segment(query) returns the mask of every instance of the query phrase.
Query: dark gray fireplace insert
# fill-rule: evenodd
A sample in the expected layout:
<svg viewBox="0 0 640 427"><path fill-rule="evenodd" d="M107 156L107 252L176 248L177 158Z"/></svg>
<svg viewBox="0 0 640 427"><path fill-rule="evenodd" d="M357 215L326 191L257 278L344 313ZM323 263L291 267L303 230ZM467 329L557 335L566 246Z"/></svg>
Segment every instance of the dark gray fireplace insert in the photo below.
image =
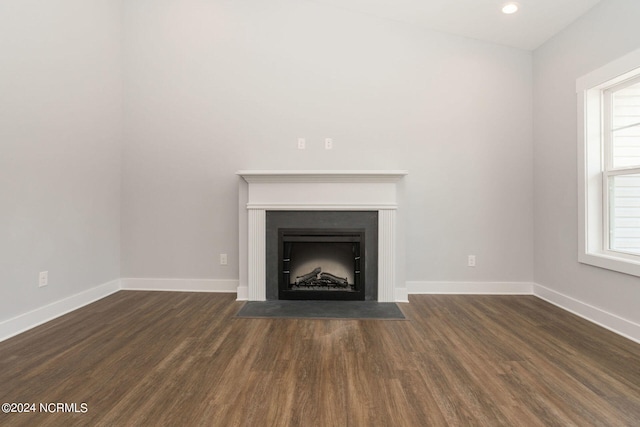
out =
<svg viewBox="0 0 640 427"><path fill-rule="evenodd" d="M267 279L266 296L268 300L358 300L377 301L378 215L376 211L266 211L266 269Z"/></svg>

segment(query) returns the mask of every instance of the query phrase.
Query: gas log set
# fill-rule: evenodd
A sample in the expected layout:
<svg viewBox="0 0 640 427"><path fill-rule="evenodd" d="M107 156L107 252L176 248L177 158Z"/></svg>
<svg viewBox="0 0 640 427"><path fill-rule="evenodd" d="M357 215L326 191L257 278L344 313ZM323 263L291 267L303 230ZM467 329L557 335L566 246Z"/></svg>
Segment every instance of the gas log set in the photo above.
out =
<svg viewBox="0 0 640 427"><path fill-rule="evenodd" d="M322 267L317 267L312 271L301 276L297 276L294 283L291 288L293 290L333 290L331 289L340 290L347 290L354 285L349 285L347 278L339 277L327 272L322 272Z"/></svg>

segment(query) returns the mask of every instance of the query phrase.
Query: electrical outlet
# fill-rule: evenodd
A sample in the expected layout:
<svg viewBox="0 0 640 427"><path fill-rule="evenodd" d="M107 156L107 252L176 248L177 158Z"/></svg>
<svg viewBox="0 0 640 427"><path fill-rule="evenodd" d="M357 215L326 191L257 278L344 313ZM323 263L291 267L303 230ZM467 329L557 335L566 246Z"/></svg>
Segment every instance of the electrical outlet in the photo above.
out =
<svg viewBox="0 0 640 427"><path fill-rule="evenodd" d="M333 142L332 138L325 138L325 149L328 150L332 150L333 146Z"/></svg>
<svg viewBox="0 0 640 427"><path fill-rule="evenodd" d="M476 265L476 256L474 255L469 255L468 258L468 266L471 267L475 267Z"/></svg>
<svg viewBox="0 0 640 427"><path fill-rule="evenodd" d="M303 150L306 149L306 142L304 138L298 138L297 146L299 150Z"/></svg>
<svg viewBox="0 0 640 427"><path fill-rule="evenodd" d="M227 254L220 254L220 265L227 265L228 263L228 259Z"/></svg>
<svg viewBox="0 0 640 427"><path fill-rule="evenodd" d="M39 287L43 287L48 285L48 271L44 271L39 273L39 280L38 285Z"/></svg>

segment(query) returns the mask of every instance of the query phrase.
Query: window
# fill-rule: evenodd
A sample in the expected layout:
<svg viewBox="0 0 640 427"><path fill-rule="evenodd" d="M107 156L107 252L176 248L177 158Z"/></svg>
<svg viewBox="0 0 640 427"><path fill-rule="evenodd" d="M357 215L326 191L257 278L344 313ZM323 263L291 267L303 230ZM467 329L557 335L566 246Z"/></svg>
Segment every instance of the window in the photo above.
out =
<svg viewBox="0 0 640 427"><path fill-rule="evenodd" d="M585 263L629 274L640 276L640 49L577 80L579 136L579 208L580 238L579 261Z"/></svg>
<svg viewBox="0 0 640 427"><path fill-rule="evenodd" d="M609 250L640 256L640 76L616 85L603 91L603 144L605 161L603 174L605 194L603 202L605 207L605 223L609 223L608 232L605 236L606 246Z"/></svg>

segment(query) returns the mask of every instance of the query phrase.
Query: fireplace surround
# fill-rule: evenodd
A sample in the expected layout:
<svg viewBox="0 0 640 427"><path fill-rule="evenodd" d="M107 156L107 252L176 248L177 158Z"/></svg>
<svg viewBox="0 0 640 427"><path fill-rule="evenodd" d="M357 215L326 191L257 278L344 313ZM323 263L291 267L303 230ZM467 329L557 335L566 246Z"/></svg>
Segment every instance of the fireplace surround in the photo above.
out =
<svg viewBox="0 0 640 427"><path fill-rule="evenodd" d="M303 171L243 170L236 173L242 178L239 182L239 249L240 281L238 291L238 300L263 301L268 300L267 279L267 214L276 211L299 212L311 211L342 212L374 212L377 217L377 268L375 284L375 300L382 302L406 301L406 297L400 289L405 289L403 282L404 272L397 268L398 253L403 253L402 239L398 238L397 222L400 199L398 184L408 172L400 170L368 171L353 170L343 171ZM300 228L314 228L311 224Z"/></svg>

